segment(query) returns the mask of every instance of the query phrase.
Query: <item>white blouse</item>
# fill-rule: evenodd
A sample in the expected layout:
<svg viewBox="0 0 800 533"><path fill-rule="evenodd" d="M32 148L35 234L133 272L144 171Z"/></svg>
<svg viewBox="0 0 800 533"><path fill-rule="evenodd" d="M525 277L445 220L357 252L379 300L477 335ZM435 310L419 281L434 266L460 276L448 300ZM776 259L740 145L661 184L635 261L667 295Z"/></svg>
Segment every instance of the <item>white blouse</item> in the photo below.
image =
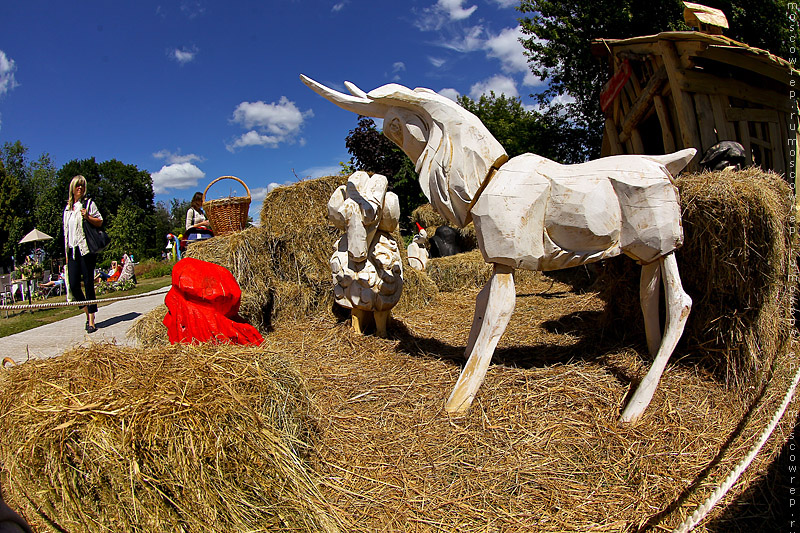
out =
<svg viewBox="0 0 800 533"><path fill-rule="evenodd" d="M83 207L83 201L76 201L73 205L72 211L65 207L63 220L64 224L65 238L65 245L67 249L77 247L81 248L81 255L88 253L88 247L86 243L83 228L83 219L81 215L81 210ZM88 214L93 217L102 220L102 217L93 199L89 204Z"/></svg>

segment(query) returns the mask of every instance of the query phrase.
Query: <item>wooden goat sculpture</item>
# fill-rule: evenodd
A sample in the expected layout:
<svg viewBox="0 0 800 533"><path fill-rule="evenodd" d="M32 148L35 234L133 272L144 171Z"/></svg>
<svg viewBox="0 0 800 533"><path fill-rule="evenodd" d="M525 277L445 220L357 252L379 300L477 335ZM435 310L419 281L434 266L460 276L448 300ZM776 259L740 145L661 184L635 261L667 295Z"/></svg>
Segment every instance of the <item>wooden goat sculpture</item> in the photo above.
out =
<svg viewBox="0 0 800 533"><path fill-rule="evenodd" d="M493 275L479 294L466 349L467 362L445 406L453 415L467 411L482 383L497 344L516 306L513 269L555 270L589 263L624 253L641 264L640 300L644 315L648 348L656 358L623 412L622 421L637 421L649 404L666 365L684 329L692 301L682 288L674 252L683 241L678 193L672 179L697 153L693 148L661 156L628 155L614 156L574 165L563 165L530 153L511 159L478 118L451 100L425 88L410 89L393 83L366 93L349 82L344 82L351 95L335 91L301 75L301 80L314 91L344 109L361 115L384 118L384 134L414 160L422 189L436 211L460 228L474 221L479 247L485 260L493 265ZM664 336L660 335L658 283L662 277L665 290L667 315Z"/></svg>

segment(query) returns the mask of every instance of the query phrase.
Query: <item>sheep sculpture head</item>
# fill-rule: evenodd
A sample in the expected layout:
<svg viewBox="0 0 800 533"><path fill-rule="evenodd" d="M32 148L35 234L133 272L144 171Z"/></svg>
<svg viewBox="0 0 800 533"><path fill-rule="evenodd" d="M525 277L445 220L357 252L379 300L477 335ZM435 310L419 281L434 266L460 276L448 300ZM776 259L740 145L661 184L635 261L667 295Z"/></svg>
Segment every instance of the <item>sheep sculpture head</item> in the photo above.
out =
<svg viewBox="0 0 800 533"><path fill-rule="evenodd" d="M398 197L388 190L388 179L379 173L369 176L366 172L358 171L351 175L346 183L335 190L328 203L328 216L330 223L345 234L336 242L336 250L330 260L334 284L335 301L340 305L351 310L354 329L361 334L374 318L378 335L386 336L386 324L390 312L399 299L403 285L401 260L397 244L390 234L398 228L400 211Z"/></svg>

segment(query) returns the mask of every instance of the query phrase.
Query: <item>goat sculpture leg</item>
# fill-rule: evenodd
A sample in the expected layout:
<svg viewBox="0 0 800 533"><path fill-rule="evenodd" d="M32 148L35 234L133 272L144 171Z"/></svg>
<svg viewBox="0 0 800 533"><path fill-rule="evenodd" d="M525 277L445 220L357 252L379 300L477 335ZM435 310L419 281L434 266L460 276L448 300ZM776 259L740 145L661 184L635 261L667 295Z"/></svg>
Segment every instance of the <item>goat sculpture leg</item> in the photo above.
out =
<svg viewBox="0 0 800 533"><path fill-rule="evenodd" d="M461 414L467 411L483 381L497 344L505 329L514 310L516 298L512 267L494 263L492 276L477 297L475 313L466 349L467 362L458 380L445 405L446 411L451 414Z"/></svg>
<svg viewBox="0 0 800 533"><path fill-rule="evenodd" d="M665 291L666 307L666 316L665 331L653 363L620 417L622 422L636 422L650 403L668 361L683 332L692 304L692 299L683 290L674 253L670 254L659 260Z"/></svg>
<svg viewBox="0 0 800 533"><path fill-rule="evenodd" d="M659 260L642 266L640 282L640 302L644 317L645 330L648 348L650 355L655 357L661 343L661 332L659 310L658 306L659 302L659 283L661 280L661 260Z"/></svg>

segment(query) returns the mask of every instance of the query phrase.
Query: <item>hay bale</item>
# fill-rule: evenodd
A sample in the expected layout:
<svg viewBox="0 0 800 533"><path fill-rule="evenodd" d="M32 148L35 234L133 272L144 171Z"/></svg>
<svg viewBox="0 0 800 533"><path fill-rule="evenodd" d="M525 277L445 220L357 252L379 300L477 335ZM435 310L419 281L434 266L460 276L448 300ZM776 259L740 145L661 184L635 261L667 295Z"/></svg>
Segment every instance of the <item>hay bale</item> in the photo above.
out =
<svg viewBox="0 0 800 533"><path fill-rule="evenodd" d="M487 264L478 250L468 252L446 257L430 258L425 271L441 291L450 292L467 287L482 287L491 276L492 267Z"/></svg>
<svg viewBox="0 0 800 533"><path fill-rule="evenodd" d="M337 531L337 520L322 499L305 465L317 430L310 398L299 374L282 357L265 350L227 346L185 346L143 350L96 344L88 349L77 349L57 358L29 362L0 375L0 429L5 445L0 448L5 488L29 518L37 517L59 531L180 531L184 532L273 530Z"/></svg>
<svg viewBox="0 0 800 533"><path fill-rule="evenodd" d="M440 291L451 292L465 289L480 288L484 286L491 276L492 272L492 266L486 262L478 249L450 256L430 259L426 268L425 272ZM541 273L518 269L514 273L514 277L517 282L537 276L541 276Z"/></svg>
<svg viewBox="0 0 800 533"><path fill-rule="evenodd" d="M794 200L790 187L780 176L752 168L741 171L719 171L680 176L677 181L680 192L685 236L684 245L676 254L685 291L693 298L693 308L678 350L697 360L731 385L744 387L761 382L780 346L788 342L791 331L791 310L796 281L797 243L791 243L797 232L793 211ZM638 340L643 342L643 323L638 298L639 267L628 260L618 258L608 262L598 286L609 303L607 325L621 332L636 332Z"/></svg>
<svg viewBox="0 0 800 533"><path fill-rule="evenodd" d="M139 347L146 348L169 345L168 331L162 322L168 310L165 304L161 304L135 321L126 333L126 337L136 340Z"/></svg>
<svg viewBox="0 0 800 533"><path fill-rule="evenodd" d="M433 236L437 228L444 225L452 227L458 231L458 237L457 244L463 252L474 250L478 247L476 230L472 222L463 228L459 228L451 224L443 217L433 209L432 205L428 203L417 208L412 212L411 217L412 223L419 223L427 232L429 237Z"/></svg>
<svg viewBox="0 0 800 533"><path fill-rule="evenodd" d="M347 176L329 176L276 188L266 196L261 213L261 226L191 244L185 256L218 264L230 270L242 289L240 315L264 334L278 321L295 319L311 315L331 315L333 307L333 285L329 261L340 232L328 224L327 203L335 189L346 182ZM412 309L427 305L435 296L437 287L426 277L406 268L403 297L398 305L402 309ZM166 341L166 329L159 325L166 312L165 308L155 310L139 321L128 333L144 346L152 346ZM403 242L397 230L394 235L398 242ZM406 254L405 248L401 246L401 253ZM406 266L407 257L403 255Z"/></svg>

